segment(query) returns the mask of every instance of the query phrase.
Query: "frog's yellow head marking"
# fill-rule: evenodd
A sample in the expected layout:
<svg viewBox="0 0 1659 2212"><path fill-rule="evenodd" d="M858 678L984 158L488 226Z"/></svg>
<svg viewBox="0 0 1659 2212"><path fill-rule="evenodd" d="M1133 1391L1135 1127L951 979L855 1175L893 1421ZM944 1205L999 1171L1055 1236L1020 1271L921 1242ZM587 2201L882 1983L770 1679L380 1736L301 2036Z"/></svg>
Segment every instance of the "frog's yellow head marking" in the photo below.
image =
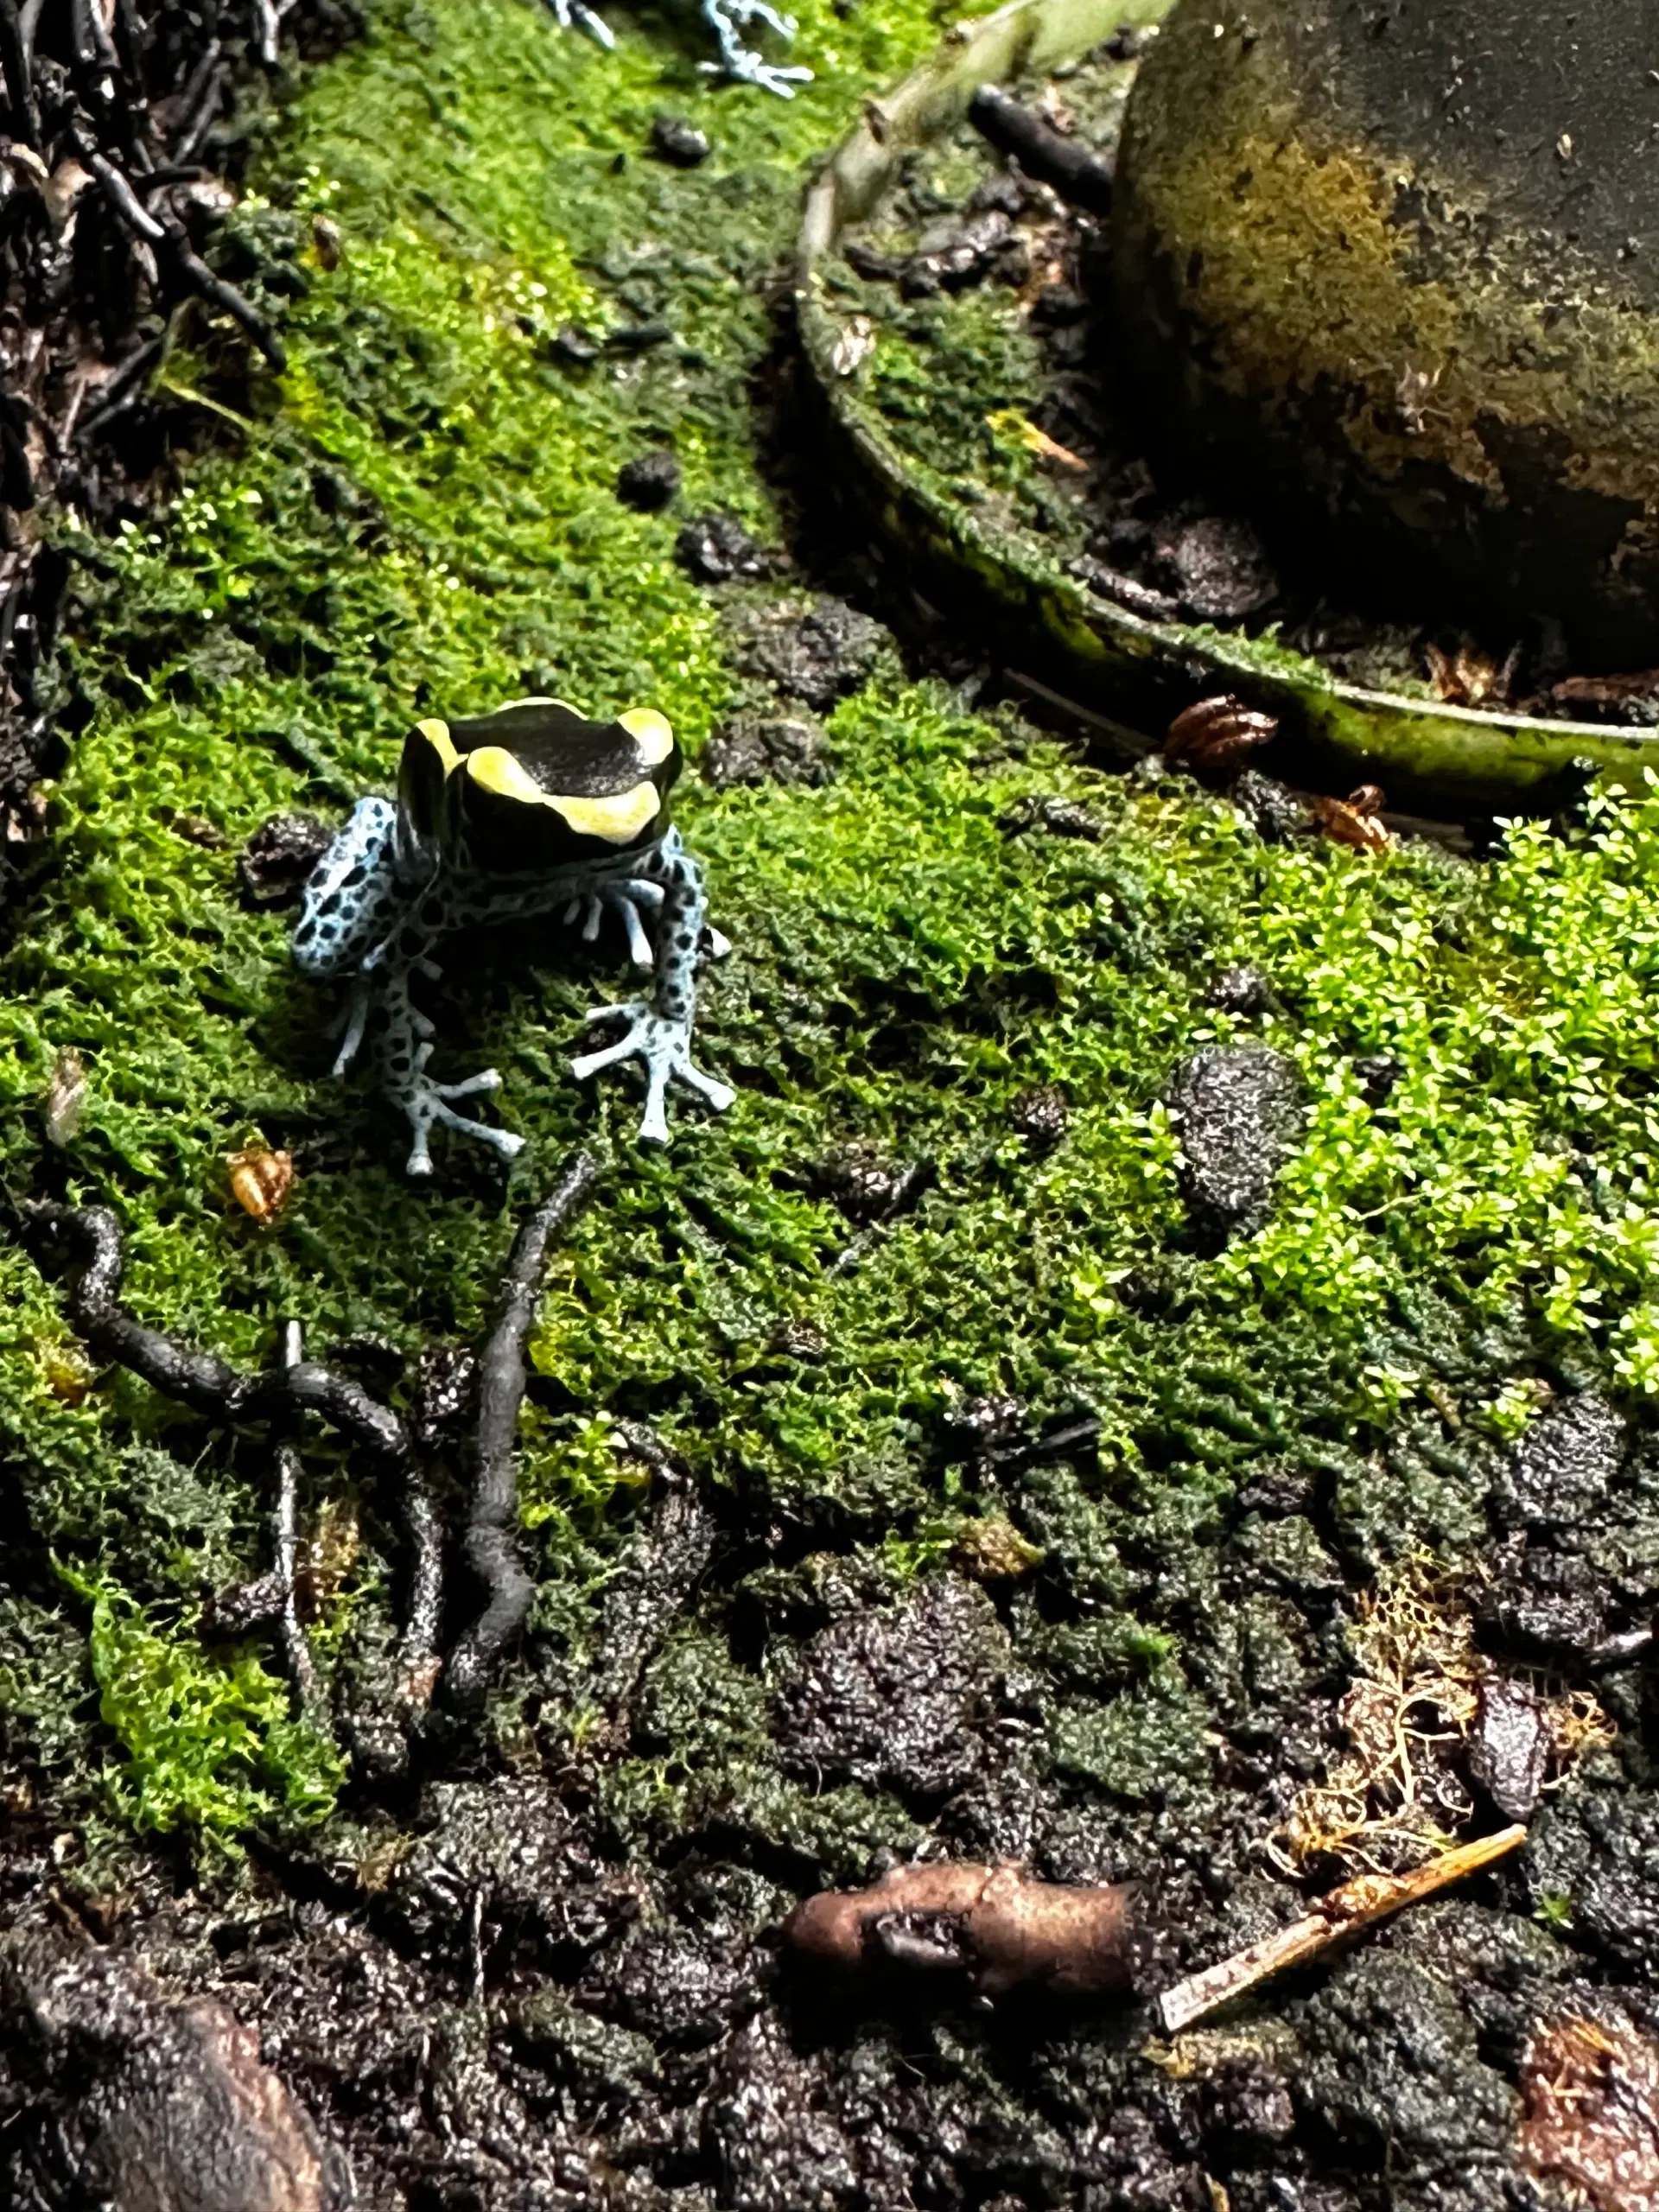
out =
<svg viewBox="0 0 1659 2212"><path fill-rule="evenodd" d="M632 709L611 723L589 721L564 702L538 698L514 702L490 715L450 724L434 718L419 722L406 741L400 773L400 795L410 824L424 843L435 842L448 857L499 873L545 872L657 841L666 827L667 797L683 760L666 719L652 709Z"/></svg>

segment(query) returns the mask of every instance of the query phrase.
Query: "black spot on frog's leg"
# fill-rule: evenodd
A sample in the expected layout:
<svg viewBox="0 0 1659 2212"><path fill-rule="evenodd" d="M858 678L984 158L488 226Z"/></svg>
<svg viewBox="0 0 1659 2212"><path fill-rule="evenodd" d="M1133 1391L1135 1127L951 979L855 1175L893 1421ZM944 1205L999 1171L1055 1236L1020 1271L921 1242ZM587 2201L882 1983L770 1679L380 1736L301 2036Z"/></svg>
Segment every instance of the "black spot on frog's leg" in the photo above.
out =
<svg viewBox="0 0 1659 2212"><path fill-rule="evenodd" d="M705 904L700 871L684 850L662 849L654 857L648 874L661 884L664 893L653 1011L662 1019L689 1028L696 1008L696 950L700 942Z"/></svg>

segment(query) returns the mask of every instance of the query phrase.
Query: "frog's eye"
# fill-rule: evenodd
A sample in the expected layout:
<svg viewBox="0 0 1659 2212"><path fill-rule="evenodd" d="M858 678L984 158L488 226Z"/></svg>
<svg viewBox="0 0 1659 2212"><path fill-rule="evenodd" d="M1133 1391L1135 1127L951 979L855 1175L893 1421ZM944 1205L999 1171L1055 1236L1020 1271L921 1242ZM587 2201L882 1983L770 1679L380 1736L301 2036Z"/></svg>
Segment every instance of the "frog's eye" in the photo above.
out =
<svg viewBox="0 0 1659 2212"><path fill-rule="evenodd" d="M641 765L654 768L667 761L674 751L673 730L664 716L652 709L631 709L619 717L619 726L634 739Z"/></svg>
<svg viewBox="0 0 1659 2212"><path fill-rule="evenodd" d="M447 723L435 717L419 722L405 741L399 772L399 798L405 816L423 844L431 842L438 835L444 785L448 775L461 758L454 744Z"/></svg>

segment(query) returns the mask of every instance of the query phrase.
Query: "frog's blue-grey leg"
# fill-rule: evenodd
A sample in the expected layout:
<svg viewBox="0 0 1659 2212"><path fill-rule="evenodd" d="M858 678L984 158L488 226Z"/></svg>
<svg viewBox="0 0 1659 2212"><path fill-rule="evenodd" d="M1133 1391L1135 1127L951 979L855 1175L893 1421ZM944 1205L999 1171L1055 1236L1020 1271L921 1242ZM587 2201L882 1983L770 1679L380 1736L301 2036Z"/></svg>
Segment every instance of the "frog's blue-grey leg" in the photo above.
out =
<svg viewBox="0 0 1659 2212"><path fill-rule="evenodd" d="M409 892L394 870L395 806L382 797L361 799L316 865L304 887L301 914L292 938L292 957L302 974L325 979L359 971L372 951L395 932L407 907Z"/></svg>
<svg viewBox="0 0 1659 2212"><path fill-rule="evenodd" d="M607 50L613 49L616 43L615 36L606 22L584 3L584 0L547 0L561 29L580 29Z"/></svg>
<svg viewBox="0 0 1659 2212"><path fill-rule="evenodd" d="M717 1112L729 1107L735 1095L731 1088L696 1069L691 1059L692 1027L695 1011L697 957L705 905L700 870L671 830L654 855L641 856L642 879L659 884L664 893L657 960L657 988L653 1001L629 1002L592 1009L588 1022L620 1017L629 1023L621 1041L571 1061L571 1071L580 1081L607 1066L637 1057L645 1064L647 1081L646 1107L638 1132L644 1141L667 1142L665 1098L671 1079L696 1090Z"/></svg>
<svg viewBox="0 0 1659 2212"><path fill-rule="evenodd" d="M786 42L793 36L796 27L793 18L780 14L764 0L702 0L702 13L719 41L721 62L700 64L703 72L754 85L785 99L792 99L794 85L812 81L813 71L802 66L779 67L766 63L759 54L744 46L738 33L756 21L772 29Z"/></svg>
<svg viewBox="0 0 1659 2212"><path fill-rule="evenodd" d="M384 976L380 1009L385 1024L380 1049L386 1094L408 1120L414 1141L405 1166L411 1177L430 1174L429 1134L434 1125L446 1127L488 1146L506 1160L514 1158L524 1145L522 1136L465 1117L454 1111L451 1101L494 1091L502 1081L497 1071L489 1068L456 1084L438 1084L426 1075L426 1066L434 1047L430 1039L432 1025L414 1004L408 988L412 974L429 970L429 962L419 957L400 963Z"/></svg>

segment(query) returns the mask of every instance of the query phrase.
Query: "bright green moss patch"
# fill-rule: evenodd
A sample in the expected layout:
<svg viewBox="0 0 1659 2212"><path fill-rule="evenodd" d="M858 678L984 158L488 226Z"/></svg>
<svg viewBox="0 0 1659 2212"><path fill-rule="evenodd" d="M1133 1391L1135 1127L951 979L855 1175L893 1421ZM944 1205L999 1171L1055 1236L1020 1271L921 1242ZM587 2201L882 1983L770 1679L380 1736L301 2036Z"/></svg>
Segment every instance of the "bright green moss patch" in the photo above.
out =
<svg viewBox="0 0 1659 2212"><path fill-rule="evenodd" d="M366 1086L327 1079L335 1003L287 969L288 916L249 912L235 892L235 848L276 808L332 810L390 775L408 721L549 688L600 710L655 702L696 748L732 702L764 702L742 639L783 585L700 592L671 551L685 515L720 506L775 543L784 530L758 465L757 384L774 340L765 289L791 232L803 161L935 35L920 11L804 12L799 50L824 77L796 105L704 86L696 32L628 18L617 55L560 36L529 0L443 0L386 10L377 36L314 80L243 234L270 291L293 293L290 374L199 461L164 522L80 553L68 663L93 710L53 800L54 866L0 967L0 1089L6 1183L111 1205L128 1229L130 1300L143 1316L251 1364L292 1314L312 1347L378 1377L426 1340L477 1338L517 1219L578 1139L607 1153L602 1190L556 1253L536 1336L523 1484L540 1632L581 1652L641 1488L607 1441L605 1415L650 1418L709 1484L893 1576L929 1572L988 1510L945 1462L947 1415L964 1395L1011 1390L1042 1421L1086 1406L1103 1425L1100 1475L1046 1468L1027 1483L1019 1533L1042 1555L1010 1602L1020 1636L1114 1700L1057 1709L1048 1754L1077 1788L1141 1789L1200 1769L1203 1704L1175 1618L1205 1602L1205 1544L1251 1467L1286 1460L1329 1475L1365 1546L1470 1537L1480 1439L1515 1430L1527 1374L1565 1357L1659 1389L1651 979L1659 953L1659 798L1599 811L1569 841L1526 829L1494 864L1262 845L1223 801L1109 781L1001 711L979 715L889 655L830 721L833 783L717 793L689 774L680 813L736 951L706 980L699 1057L741 1092L719 1121L683 1098L665 1155L636 1147L637 1093L614 1075L579 1090L566 1071L586 1007L620 982L619 947L588 956L554 923L457 954L430 995L442 1075L501 1068L500 1116L532 1141L510 1177L477 1151L444 1145L431 1186L403 1179L404 1133ZM100 1764L130 1822L220 1834L325 1808L337 1770L295 1720L272 1655L205 1647L194 1625L206 1596L263 1566L270 1455L258 1434L227 1440L119 1374L66 1386L61 1293L12 1244L0 1251L0 1416L41 1578L0 1617L0 1684L38 1760ZM768 1754L764 1685L715 1632L690 1624L651 1673L647 1754L605 1779L617 1830L742 1807L764 1834L844 1868L913 1833L897 1804L782 1783ZM1302 1067L1311 1120L1268 1228L1211 1262L1189 1249L1163 1093L1185 1054L1241 1028L1206 1002L1215 971L1243 958L1264 969L1281 1010L1254 1027ZM337 1500L357 1549L320 1592L319 1656L346 1673L393 1634L395 1511L315 1438L307 1452L307 1529ZM936 1171L914 1211L861 1230L824 1196L820 1165L848 1151ZM296 1154L296 1193L277 1224L257 1227L228 1198L224 1154L256 1135ZM92 1084L82 1128L63 1155L44 1147L36 1101L61 1047L83 1055ZM667 442L687 477L674 510L641 517L613 496L620 462ZM652 113L690 108L718 150L689 175L643 157ZM572 367L551 341L572 321L599 333L666 321L667 342ZM1047 1155L1015 1133L1012 1105L1033 1084L1061 1088L1071 1126ZM1018 827L1022 803L1058 793L1093 810L1095 842ZM1420 1428L1440 1441L1382 1485L1363 1454ZM70 1567L86 1669L68 1669L50 1553ZM1080 1611L1094 1640L1055 1642L1037 1587ZM309 221L326 211L345 239L338 271L316 265ZM213 382L209 346L166 372L194 390ZM1382 1054L1399 1063L1386 1099L1355 1065ZM1462 1444L1440 1436L1442 1402L1469 1417Z"/></svg>
<svg viewBox="0 0 1659 2212"><path fill-rule="evenodd" d="M124 1754L110 1773L110 1793L117 1810L140 1833L160 1833L182 1825L222 1845L257 1821L315 1821L329 1810L344 1773L338 1756L304 1724L290 1718L289 1691L250 1650L204 1654L188 1618L171 1631L159 1626L111 1582L68 1578L91 1609L90 1660L102 1718Z"/></svg>

